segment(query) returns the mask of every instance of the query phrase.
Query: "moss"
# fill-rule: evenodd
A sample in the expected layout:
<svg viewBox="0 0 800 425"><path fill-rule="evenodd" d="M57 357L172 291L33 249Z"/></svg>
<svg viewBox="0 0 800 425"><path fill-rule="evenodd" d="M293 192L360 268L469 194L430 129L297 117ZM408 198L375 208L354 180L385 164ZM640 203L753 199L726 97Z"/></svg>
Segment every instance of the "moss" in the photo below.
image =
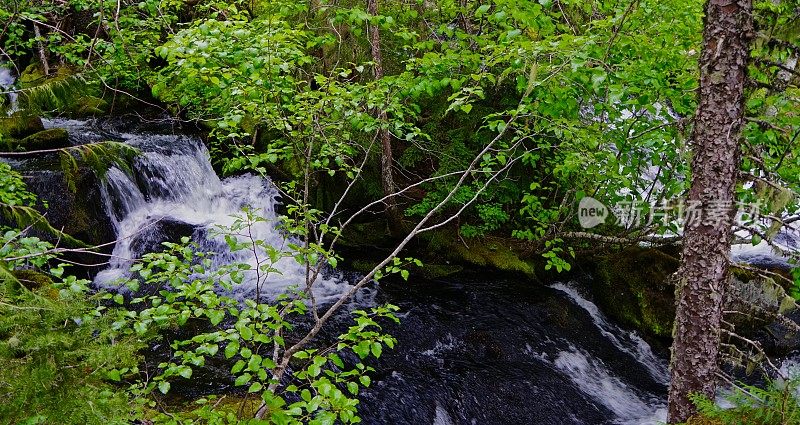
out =
<svg viewBox="0 0 800 425"><path fill-rule="evenodd" d="M367 273L371 271L377 263L370 261L358 259L351 262L350 267L355 271L363 273Z"/></svg>
<svg viewBox="0 0 800 425"><path fill-rule="evenodd" d="M455 264L466 264L484 267L491 267L499 270L522 273L530 277L535 277L535 269L533 263L522 259L514 248L512 240L496 237L471 238L464 240L456 236L458 232L452 229L443 228L421 235L423 242L427 244L425 251L431 254L438 260L446 260Z"/></svg>
<svg viewBox="0 0 800 425"><path fill-rule="evenodd" d="M53 283L50 277L43 273L32 270L15 270L10 273L24 286L30 290L36 290L42 288L49 288Z"/></svg>
<svg viewBox="0 0 800 425"><path fill-rule="evenodd" d="M74 102L67 105L64 112L73 117L89 117L101 115L107 113L109 106L108 102L101 98L91 95L79 96Z"/></svg>
<svg viewBox="0 0 800 425"><path fill-rule="evenodd" d="M14 151L32 151L58 149L62 148L69 147L68 132L61 128L53 128L37 132L28 136L21 140L11 140L6 143L7 149Z"/></svg>
<svg viewBox="0 0 800 425"><path fill-rule="evenodd" d="M514 272L520 272L530 276L535 276L533 265L523 260L506 244L501 240L492 238L482 238L480 239L471 239L464 244L455 243L452 247L460 258L470 263L480 266L489 266L500 270Z"/></svg>
<svg viewBox="0 0 800 425"><path fill-rule="evenodd" d="M731 267L730 270L732 277L744 282L752 280L758 278L757 274L749 270L747 270L737 267Z"/></svg>
<svg viewBox="0 0 800 425"><path fill-rule="evenodd" d="M601 287L596 291L598 300L603 310L613 317L652 336L663 337L671 337L675 311L674 306L674 286L670 282L669 276L677 270L678 260L674 257L656 249L633 248L599 258L597 262L597 276Z"/></svg>
<svg viewBox="0 0 800 425"><path fill-rule="evenodd" d="M80 71L67 66L61 66L51 76L45 76L39 64L33 64L25 69L18 79L19 87L24 90L20 100L21 107L27 109L44 113L55 111L64 116L82 118L104 114L109 111L109 103L101 97L101 92L96 85L87 84L81 75Z"/></svg>
<svg viewBox="0 0 800 425"><path fill-rule="evenodd" d="M32 116L18 112L6 117L7 116L0 117L0 141L7 139L23 138L40 131L45 130L40 117Z"/></svg>

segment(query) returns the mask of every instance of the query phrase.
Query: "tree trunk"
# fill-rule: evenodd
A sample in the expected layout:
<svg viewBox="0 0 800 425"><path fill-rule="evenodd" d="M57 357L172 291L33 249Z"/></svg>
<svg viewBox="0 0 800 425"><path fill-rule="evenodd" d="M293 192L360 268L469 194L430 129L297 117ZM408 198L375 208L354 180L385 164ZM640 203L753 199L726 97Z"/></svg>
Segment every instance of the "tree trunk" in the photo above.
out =
<svg viewBox="0 0 800 425"><path fill-rule="evenodd" d="M33 27L34 29L34 34L37 40L38 52L41 65L44 76L49 76L50 72L50 69L47 57L47 53L44 42L42 40L42 35L40 30L39 25L34 23Z"/></svg>
<svg viewBox="0 0 800 425"><path fill-rule="evenodd" d="M378 130L379 132L379 137L381 144L381 177L383 192L387 199L385 200L386 214L390 230L393 235L399 235L402 229L401 217L394 194L396 189L393 177L393 157L391 139L388 129L382 128ZM368 25L368 36L371 47L371 53L374 64L374 80L379 80L384 77L380 41L380 34L378 26L374 25ZM368 13L372 16L378 16L378 0L368 0L367 5ZM387 115L384 109L378 109L377 114L378 120L384 125L387 121Z"/></svg>
<svg viewBox="0 0 800 425"><path fill-rule="evenodd" d="M740 163L739 141L744 109L744 90L749 54L749 44L752 37L752 0L708 0L706 4L702 52L700 59L699 101L692 135L693 151L691 188L688 197L683 249L677 287L677 309L672 350L671 383L669 394L668 421L674 423L684 422L697 411L689 397L693 393L713 398L715 394L723 300L727 284L732 223L735 211L734 190Z"/></svg>

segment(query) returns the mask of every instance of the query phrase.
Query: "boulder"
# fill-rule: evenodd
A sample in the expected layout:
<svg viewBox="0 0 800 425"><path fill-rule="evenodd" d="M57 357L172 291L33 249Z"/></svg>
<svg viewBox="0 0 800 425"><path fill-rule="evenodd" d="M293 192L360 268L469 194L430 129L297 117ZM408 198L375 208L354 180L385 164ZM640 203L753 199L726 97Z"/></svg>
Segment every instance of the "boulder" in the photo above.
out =
<svg viewBox="0 0 800 425"><path fill-rule="evenodd" d="M170 218L162 218L146 228L145 230L133 237L130 243L131 251L137 258L144 254L154 252L159 252L164 249L163 242L179 242L182 237L191 237L197 229L197 226Z"/></svg>
<svg viewBox="0 0 800 425"><path fill-rule="evenodd" d="M674 285L669 278L678 268L679 260L671 251L656 249L636 247L605 255L596 259L596 281L592 289L596 299L604 312L624 324L634 327L651 336L666 338L671 337L675 312L674 299Z"/></svg>
<svg viewBox="0 0 800 425"><path fill-rule="evenodd" d="M674 249L661 250L652 248L630 248L619 252L608 254L596 259L595 281L591 286L593 296L603 311L611 317L652 337L671 338L675 312L675 288L671 275L677 270L679 263ZM758 340L770 355L785 355L800 347L800 313L794 300L781 285L774 280L753 272L732 268L724 310L732 313L726 314L726 321L732 324L738 334Z"/></svg>
<svg viewBox="0 0 800 425"><path fill-rule="evenodd" d="M6 142L6 146L9 151L38 151L60 149L70 147L68 132L62 128L52 128L37 132L28 136L21 140L10 140Z"/></svg>
<svg viewBox="0 0 800 425"><path fill-rule="evenodd" d="M23 171L28 188L38 196L38 208L45 216L54 228L61 229L66 233L90 245L99 245L114 241L116 236L112 221L105 209L101 190L102 180L88 166L70 170L52 169L28 169ZM48 235L48 239L53 237Z"/></svg>
<svg viewBox="0 0 800 425"><path fill-rule="evenodd" d="M26 137L41 131L45 130L41 118L25 114L21 112L17 112L9 116L0 116L0 142L4 143L11 139L17 139Z"/></svg>

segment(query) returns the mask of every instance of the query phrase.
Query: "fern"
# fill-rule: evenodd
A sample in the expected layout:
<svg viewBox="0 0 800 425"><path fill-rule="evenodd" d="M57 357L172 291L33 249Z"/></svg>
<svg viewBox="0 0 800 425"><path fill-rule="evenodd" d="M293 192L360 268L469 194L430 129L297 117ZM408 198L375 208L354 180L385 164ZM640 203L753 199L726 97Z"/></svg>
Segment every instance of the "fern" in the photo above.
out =
<svg viewBox="0 0 800 425"><path fill-rule="evenodd" d="M116 369L135 370L140 359L136 352L143 347L142 342L132 337L119 338L112 328L113 315L100 315L97 306L104 298L103 294L86 295L87 282L68 277L58 284L51 284L34 291L24 290L17 295L0 294L0 399L0 417L6 423L89 424L129 424L131 402L126 393L111 383L119 380Z"/></svg>
<svg viewBox="0 0 800 425"><path fill-rule="evenodd" d="M115 166L128 173L132 173L131 164L135 156L139 154L139 150L124 143L109 141L58 149L61 168L64 174L65 183L72 192L76 191L75 183L78 171L82 165L89 167L100 179L105 179L106 174L111 167Z"/></svg>
<svg viewBox="0 0 800 425"><path fill-rule="evenodd" d="M719 406L712 400L702 396L693 396L692 400L698 408L699 412L705 417L726 425L750 424L755 425L787 425L800 423L800 400L797 395L800 390L800 377L787 380L777 379L768 381L764 388L751 385L743 385L726 398L734 406L730 408L723 408Z"/></svg>
<svg viewBox="0 0 800 425"><path fill-rule="evenodd" d="M18 108L29 114L33 114L37 115L46 112L63 109L76 102L83 94L87 89L87 85L86 81L81 74L76 74L72 75L60 75L50 78L43 78L27 82L35 84L18 90Z"/></svg>

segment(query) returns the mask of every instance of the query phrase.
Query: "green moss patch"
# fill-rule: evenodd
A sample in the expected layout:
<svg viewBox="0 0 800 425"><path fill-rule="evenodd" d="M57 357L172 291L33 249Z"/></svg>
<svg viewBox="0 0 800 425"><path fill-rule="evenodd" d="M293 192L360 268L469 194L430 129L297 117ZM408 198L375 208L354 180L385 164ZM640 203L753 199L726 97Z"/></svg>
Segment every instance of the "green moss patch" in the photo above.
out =
<svg viewBox="0 0 800 425"><path fill-rule="evenodd" d="M671 337L675 312L674 301L674 286L668 277L678 269L678 259L657 249L637 248L630 248L619 252L600 257L597 261L596 270L598 288L594 291L601 308L611 316L652 336L661 337Z"/></svg>

